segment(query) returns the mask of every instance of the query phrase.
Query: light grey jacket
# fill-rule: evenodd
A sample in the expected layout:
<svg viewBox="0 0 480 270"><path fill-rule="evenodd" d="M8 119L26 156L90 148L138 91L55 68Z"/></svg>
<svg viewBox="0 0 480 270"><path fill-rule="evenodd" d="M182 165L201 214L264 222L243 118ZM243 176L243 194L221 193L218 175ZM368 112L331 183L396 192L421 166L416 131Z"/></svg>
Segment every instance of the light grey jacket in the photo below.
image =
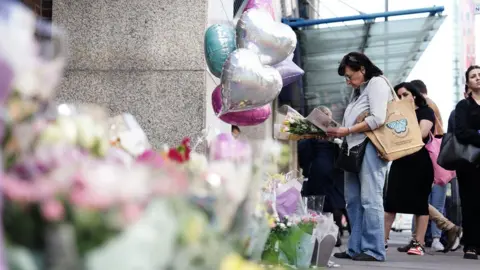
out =
<svg viewBox="0 0 480 270"><path fill-rule="evenodd" d="M369 115L364 119L372 131L380 127L384 124L386 117L388 103L393 99L393 90L390 83L386 77L382 76L377 77L374 77L360 87L360 91L359 95L355 95L355 91L353 91L350 102L345 111L343 122L343 127L351 127L356 124L358 116L368 111ZM353 147L359 145L366 139L366 135L363 133L357 133L346 136L349 151Z"/></svg>

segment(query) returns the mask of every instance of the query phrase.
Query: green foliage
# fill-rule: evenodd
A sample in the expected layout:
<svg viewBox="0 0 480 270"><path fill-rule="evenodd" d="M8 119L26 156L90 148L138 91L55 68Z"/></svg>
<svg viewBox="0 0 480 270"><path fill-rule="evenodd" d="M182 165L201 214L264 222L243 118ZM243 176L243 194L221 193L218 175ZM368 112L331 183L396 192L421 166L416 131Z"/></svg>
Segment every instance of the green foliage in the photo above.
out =
<svg viewBox="0 0 480 270"><path fill-rule="evenodd" d="M262 260L266 263L275 265L279 264L284 263L291 265L295 265L296 260L297 256L297 244L300 240L304 231L295 225L291 225L291 224L287 216L281 220L276 220L276 225L271 231L268 239L266 243L264 251L262 255ZM281 255L285 256L287 261L282 261Z"/></svg>
<svg viewBox="0 0 480 270"><path fill-rule="evenodd" d="M3 214L3 222L5 233L6 231L5 238L10 244L25 247L32 250L39 250L43 248L44 244L44 240L45 220L42 218L39 207L34 205L28 206L17 204L7 200L4 201Z"/></svg>
<svg viewBox="0 0 480 270"><path fill-rule="evenodd" d="M73 225L75 228L77 243L77 247L80 254L83 255L87 252L99 247L105 243L119 233L119 230L109 225L111 224L108 219L108 215L109 214L97 211L80 210L76 209L73 214Z"/></svg>

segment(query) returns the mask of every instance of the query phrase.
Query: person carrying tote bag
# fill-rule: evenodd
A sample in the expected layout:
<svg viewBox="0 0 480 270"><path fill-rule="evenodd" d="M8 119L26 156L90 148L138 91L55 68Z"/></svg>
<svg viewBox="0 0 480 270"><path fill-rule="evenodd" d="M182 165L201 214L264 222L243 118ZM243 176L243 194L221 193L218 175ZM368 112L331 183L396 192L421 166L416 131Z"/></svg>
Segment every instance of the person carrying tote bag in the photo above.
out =
<svg viewBox="0 0 480 270"><path fill-rule="evenodd" d="M393 94L394 99L388 103L385 125L375 130L366 132L366 135L375 146L379 154L384 160L393 161L419 151L424 145L422 138L420 129L415 112L415 107L409 100L400 100L397 96L390 82L384 77Z"/></svg>
<svg viewBox="0 0 480 270"><path fill-rule="evenodd" d="M366 55L356 52L352 52L344 56L338 68L338 75L344 77L347 85L354 89L348 106L345 112L342 127L329 127L326 134L331 137L344 138L342 153L337 160L336 166L345 170L344 176L345 180L345 197L347 204L347 211L350 218L352 233L348 242L347 251L334 254L335 258L350 259L361 261L386 261L386 253L384 243L384 233L383 188L386 176L388 163L379 157L374 146L368 139L364 132L379 128L384 124L387 110L387 103L393 98L385 79L381 77L383 73ZM353 158L353 165L350 169L346 166L341 166L340 159L346 157ZM371 114L364 118L361 122L357 122L357 118L366 110Z"/></svg>

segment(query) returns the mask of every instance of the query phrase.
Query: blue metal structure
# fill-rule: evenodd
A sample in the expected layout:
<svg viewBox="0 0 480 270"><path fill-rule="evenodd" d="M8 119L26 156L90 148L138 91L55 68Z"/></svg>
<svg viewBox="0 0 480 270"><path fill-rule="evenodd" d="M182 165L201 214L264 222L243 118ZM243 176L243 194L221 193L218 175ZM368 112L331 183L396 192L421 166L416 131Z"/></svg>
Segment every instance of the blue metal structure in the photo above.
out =
<svg viewBox="0 0 480 270"><path fill-rule="evenodd" d="M360 20L369 21L380 18L409 15L415 14L428 13L432 16L436 14L441 13L445 10L443 6L434 6L434 7L415 9L404 10L384 12L379 13L363 14L351 16L339 17L323 19L316 19L308 20L300 18L282 18L283 23L295 28L300 27L304 27L322 24L334 23Z"/></svg>
<svg viewBox="0 0 480 270"><path fill-rule="evenodd" d="M279 97L280 105L286 104L307 115L312 109L321 105L327 106L332 110L335 120L341 121L351 91L346 85L343 77L336 75L339 61L347 52L356 51L367 54L374 63L380 68L394 85L405 80L437 31L445 19L445 15L441 14L444 10L443 6L386 12L325 19L283 18L282 22L295 29L298 41L297 52L294 62L305 70L302 82L286 86L282 91ZM417 18L401 20L386 20L381 22L378 18L383 18L395 16L404 16L413 14L426 14ZM309 28L314 25L346 22L347 21L358 21L358 24L346 25L339 25L323 28Z"/></svg>

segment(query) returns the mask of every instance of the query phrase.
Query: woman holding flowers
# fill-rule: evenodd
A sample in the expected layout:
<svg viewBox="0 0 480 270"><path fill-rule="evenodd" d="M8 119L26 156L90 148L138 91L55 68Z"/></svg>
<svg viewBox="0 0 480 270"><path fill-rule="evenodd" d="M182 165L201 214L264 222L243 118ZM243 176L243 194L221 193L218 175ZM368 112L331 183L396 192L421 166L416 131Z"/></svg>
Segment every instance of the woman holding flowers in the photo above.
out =
<svg viewBox="0 0 480 270"><path fill-rule="evenodd" d="M383 73L367 56L361 53L351 52L344 56L338 68L338 74L344 77L347 84L353 88L350 102L345 111L343 122L343 127L329 128L327 134L334 137L345 137L342 151L351 155L355 155L355 159L360 160L358 171L345 171L345 196L347 204L347 210L351 225L351 234L346 252L337 253L333 256L338 258L351 259L361 261L383 261L387 258L384 243L384 224L383 191L387 170L387 162L380 159L374 146L368 139L364 132L377 129L384 124L387 110L387 103L394 98L388 82Z"/></svg>

